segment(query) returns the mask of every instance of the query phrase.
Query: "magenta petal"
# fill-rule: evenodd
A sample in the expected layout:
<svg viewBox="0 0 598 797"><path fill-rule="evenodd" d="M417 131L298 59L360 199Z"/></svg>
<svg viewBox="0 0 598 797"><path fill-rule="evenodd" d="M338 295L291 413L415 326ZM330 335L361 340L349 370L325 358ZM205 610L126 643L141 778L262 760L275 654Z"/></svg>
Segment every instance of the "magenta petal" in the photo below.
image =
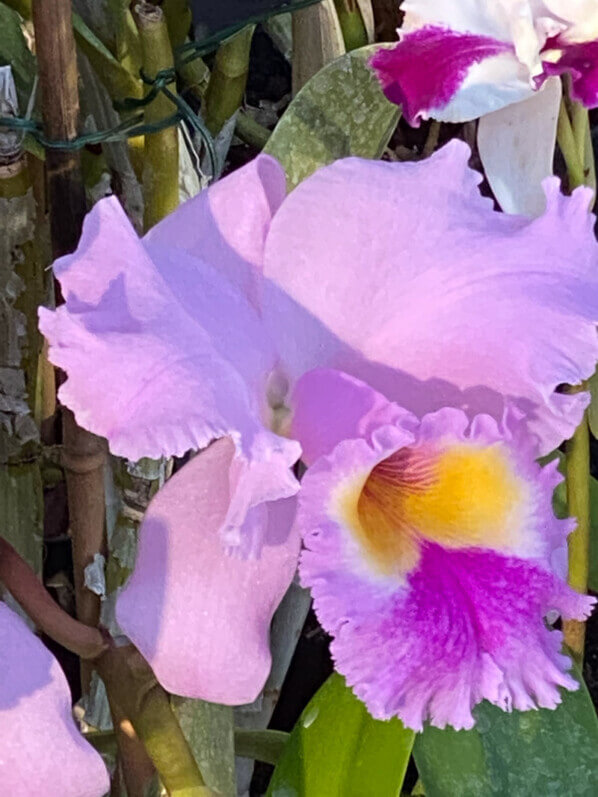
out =
<svg viewBox="0 0 598 797"><path fill-rule="evenodd" d="M372 58L371 65L377 73L385 94L390 101L402 106L404 116L410 125L418 126L422 118L442 118L448 121L465 121L501 107L509 102L509 86L504 92L504 102L492 97L495 90L490 72L485 91L484 108L475 102L462 102L456 118L447 119L443 112L462 87L472 67L493 57L505 54L515 54L512 45L487 36L460 32L434 26L427 26L418 30L403 34L400 42L392 48L381 48ZM517 70L517 62L513 56L513 62Z"/></svg>
<svg viewBox="0 0 598 797"><path fill-rule="evenodd" d="M179 249L215 266L236 285L255 298L255 276L261 272L264 245L270 222L286 194L285 172L276 160L266 155L259 155L256 159L217 182L181 206L152 229L144 239L150 248L155 245Z"/></svg>
<svg viewBox="0 0 598 797"><path fill-rule="evenodd" d="M162 685L172 693L228 704L241 704L253 701L262 688L270 669L269 628L273 613L294 576L299 549L299 537L291 528L295 506L294 498L256 506L250 512L247 521L262 528L262 548L259 558L245 559L225 552L219 533L227 515L230 499L230 469L235 448L229 439L218 441L192 460L168 482L151 503L141 527L138 557L134 573L117 603L117 621L148 660Z"/></svg>
<svg viewBox="0 0 598 797"><path fill-rule="evenodd" d="M547 75L555 75L570 74L572 79L572 87L571 96L590 109L598 106L598 40L570 44L558 39L547 45L548 50L553 44L558 48L563 48L561 57L556 63L544 62L543 66Z"/></svg>
<svg viewBox="0 0 598 797"><path fill-rule="evenodd" d="M213 266L159 241L151 243L150 251L137 236L115 197L99 201L86 218L78 251L57 261L54 267L67 301L54 312L40 308L40 327L50 344L50 360L67 372L68 378L60 391L60 399L74 411L80 425L108 439L113 452L135 460L143 456L180 455L191 448L204 447L212 438L231 433L249 453L260 425L260 395L264 392L267 375L276 360L275 353L248 298Z"/></svg>
<svg viewBox="0 0 598 797"><path fill-rule="evenodd" d="M472 414L483 412L501 420L506 399L524 411L544 453L553 450L578 424L588 399L587 395L567 396L554 391L562 383L576 384L593 374L598 354L595 322L598 318L598 251L585 189L568 198L560 195L557 180L546 181L547 210L536 220L494 212L491 202L478 194L480 175L468 168L469 148L454 140L429 159L418 163L389 163L352 159L340 160L309 177L288 196L273 221L266 246L265 274L278 294L263 307L264 318L292 380L315 367L337 368L363 380L381 393L419 416L445 405L463 406Z"/></svg>
<svg viewBox="0 0 598 797"><path fill-rule="evenodd" d="M87 743L77 729L72 716L70 693L66 679L58 663L18 616L0 602L0 789L2 794L13 797L102 797L110 788L108 773L99 754Z"/></svg>
<svg viewBox="0 0 598 797"><path fill-rule="evenodd" d="M426 548L418 571L410 578L408 589L397 591L394 596L373 606L357 593L348 594L344 604L343 623L331 647L338 668L375 717L386 718L396 715L408 726L420 731L425 720L438 727L472 728L474 721L470 710L484 698L504 709L555 708L561 701L559 686L574 691L579 685L567 671L572 663L561 653L562 633L546 629L543 617L552 609L583 620L591 609L592 599L578 595L533 563L501 556L489 551L448 551L432 544Z"/></svg>

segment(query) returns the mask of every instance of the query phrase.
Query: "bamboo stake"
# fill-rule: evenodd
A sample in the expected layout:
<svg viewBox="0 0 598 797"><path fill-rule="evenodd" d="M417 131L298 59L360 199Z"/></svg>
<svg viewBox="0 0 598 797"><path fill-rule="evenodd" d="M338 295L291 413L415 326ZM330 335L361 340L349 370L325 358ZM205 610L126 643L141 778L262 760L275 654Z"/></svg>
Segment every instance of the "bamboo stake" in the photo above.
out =
<svg viewBox="0 0 598 797"><path fill-rule="evenodd" d="M63 415L64 466L66 475L71 533L73 544L74 574L77 617L87 625L97 625L100 613L100 598L84 586L84 569L93 559L94 553L104 551L104 467L106 460L105 444L99 438L78 427L71 412L65 409ZM71 0L34 0L32 8L39 68L43 120L46 134L51 139L71 140L77 135L78 113L77 67L74 41L71 24ZM52 253L55 258L73 251L77 246L86 209L84 189L78 152L73 150L48 150L46 158ZM81 678L84 692L88 690L91 671L89 666L82 666ZM62 298L56 285L57 301Z"/></svg>
<svg viewBox="0 0 598 797"><path fill-rule="evenodd" d="M236 34L222 43L217 51L205 98L204 119L209 130L214 136L218 134L227 120L231 118L242 104L246 88L249 65L249 58L252 39L255 25L251 25L244 28Z"/></svg>
<svg viewBox="0 0 598 797"><path fill-rule="evenodd" d="M346 52L343 36L333 0L322 0L322 2L312 5L293 13L292 20L293 42L292 75L292 87L294 96L323 66Z"/></svg>
<svg viewBox="0 0 598 797"><path fill-rule="evenodd" d="M178 172L179 168L178 133L175 125L159 132L150 134L145 137L143 180L144 206L144 227L146 231L179 205ZM139 2L134 6L135 18L139 29L142 51L143 69L149 78L154 78L159 71L174 67L174 61L164 14L161 9L146 2ZM145 121L151 124L170 116L176 109L172 102L160 92L145 110Z"/></svg>

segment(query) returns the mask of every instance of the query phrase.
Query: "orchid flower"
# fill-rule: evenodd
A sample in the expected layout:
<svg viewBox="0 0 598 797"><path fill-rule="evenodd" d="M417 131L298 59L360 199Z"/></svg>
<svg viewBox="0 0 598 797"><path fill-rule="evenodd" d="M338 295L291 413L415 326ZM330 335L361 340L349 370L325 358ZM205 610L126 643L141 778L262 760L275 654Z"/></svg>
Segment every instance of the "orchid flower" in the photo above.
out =
<svg viewBox="0 0 598 797"><path fill-rule="evenodd" d="M401 8L405 13L400 42L392 48L379 50L373 60L387 97L402 106L405 119L413 126L430 117L447 122L467 121L530 97L540 89L549 75L568 73L572 79L572 97L588 107L598 106L598 9L592 0L463 0L448 2L441 0L406 0Z"/></svg>
<svg viewBox="0 0 598 797"><path fill-rule="evenodd" d="M111 789L108 774L99 754L85 741L77 729L71 713L71 703L69 687L59 664L19 617L4 604L0 603L0 751L0 779L4 793L13 797L101 797Z"/></svg>
<svg viewBox="0 0 598 797"><path fill-rule="evenodd" d="M503 210L536 215L544 211L544 197L541 187L542 178L551 175L560 95L560 82L552 76L567 74L571 76L571 97L589 108L598 107L598 5L589 0L406 0L401 7L405 13L400 42L390 49L379 49L372 61L386 95L393 102L402 105L403 115L410 125L419 126L420 120L431 118L447 122L459 122L481 118L478 140L480 153L489 181Z"/></svg>
<svg viewBox="0 0 598 797"><path fill-rule="evenodd" d="M50 359L69 374L60 395L83 426L107 438L114 453L132 458L176 455L214 443L175 473L151 504L142 525L136 569L117 603L117 618L168 691L231 705L255 700L269 671L268 627L274 610L293 577L303 537L302 579L313 588L316 612L335 637L336 664L377 716L396 714L416 727L427 713L439 724L468 725L472 704L487 696L504 707L556 704L555 684L575 688L559 653L560 633L545 631L543 615L553 608L568 617L585 617L591 604L560 581L564 539L571 525L553 520L549 506L555 474L532 463L573 433L588 403L588 395L557 392L562 383L576 384L593 373L598 356L598 257L584 188L565 198L553 178L546 183L547 211L536 220L497 213L477 189L481 176L467 167L469 148L454 140L425 162L396 164L348 158L321 169L286 196L284 172L276 161L264 155L197 195L139 240L115 198L103 199L87 216L78 250L54 263L67 302L55 311L40 310L40 326L50 343ZM290 469L300 456L309 469L296 511L298 484ZM393 675L397 663L412 657L412 669ZM372 658L384 648L377 672Z"/></svg>

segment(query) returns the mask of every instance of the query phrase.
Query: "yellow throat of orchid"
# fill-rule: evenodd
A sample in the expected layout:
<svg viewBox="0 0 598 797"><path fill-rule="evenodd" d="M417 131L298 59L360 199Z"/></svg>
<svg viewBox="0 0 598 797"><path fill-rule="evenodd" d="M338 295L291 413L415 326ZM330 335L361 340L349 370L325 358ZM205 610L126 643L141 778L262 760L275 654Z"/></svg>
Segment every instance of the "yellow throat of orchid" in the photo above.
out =
<svg viewBox="0 0 598 797"><path fill-rule="evenodd" d="M516 473L507 451L499 444L484 446L460 443L434 450L421 448L403 449L375 466L365 481L344 491L341 500L341 512L372 564L383 574L407 573L418 563L420 551L420 541L425 540L451 548L484 547L504 551L514 543L520 524L512 522L524 498L524 482Z"/></svg>

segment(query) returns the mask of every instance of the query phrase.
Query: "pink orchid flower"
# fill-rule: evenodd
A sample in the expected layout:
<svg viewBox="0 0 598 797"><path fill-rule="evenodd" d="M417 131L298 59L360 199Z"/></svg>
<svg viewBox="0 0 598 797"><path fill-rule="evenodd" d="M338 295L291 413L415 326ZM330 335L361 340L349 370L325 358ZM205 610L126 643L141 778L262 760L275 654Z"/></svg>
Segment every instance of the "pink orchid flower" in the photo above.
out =
<svg viewBox="0 0 598 797"><path fill-rule="evenodd" d="M572 434L588 403L588 395L557 392L562 383L576 384L593 373L597 358L598 269L587 190L564 198L555 179L546 182L547 211L537 220L499 214L477 189L481 176L467 167L469 148L455 140L424 162L392 163L347 159L321 169L286 196L284 173L275 160L263 155L179 208L140 241L115 198L100 201L87 216L79 248L54 264L67 302L56 311L40 310L41 329L49 340L51 360L69 374L60 394L82 425L107 438L114 452L131 458L178 454L215 442L176 473L150 505L141 530L137 566L117 605L118 622L152 665L160 682L171 692L229 704L251 702L261 690L270 666L268 630L272 614L295 573L301 536L306 544L301 578L313 587L316 611L334 636L337 665L377 716L397 714L416 728L427 710L435 722L467 726L472 704L486 696L503 705L555 704L554 684L575 687L557 650L561 635L544 631L543 616L552 608L572 617L585 617L590 602L570 591L556 576L568 526L551 518L549 493L557 477L531 464ZM290 469L300 455L309 468L296 513L298 484ZM413 666L398 677L391 659L403 660L406 645L413 646ZM385 648L384 668L374 673L373 653Z"/></svg>
<svg viewBox="0 0 598 797"><path fill-rule="evenodd" d="M572 97L588 107L598 106L598 8L592 0L433 0L406 0L401 7L405 13L400 42L392 48L380 50L372 60L388 99L402 106L405 119L413 126L430 117L447 122L467 121L534 96L550 75L570 74L572 79Z"/></svg>
<svg viewBox="0 0 598 797"><path fill-rule="evenodd" d="M101 797L110 790L109 776L100 756L84 739L77 729L71 713L70 691L65 677L58 663L18 616L4 604L0 603L0 734L2 740L0 748L0 779L3 793L12 797Z"/></svg>

